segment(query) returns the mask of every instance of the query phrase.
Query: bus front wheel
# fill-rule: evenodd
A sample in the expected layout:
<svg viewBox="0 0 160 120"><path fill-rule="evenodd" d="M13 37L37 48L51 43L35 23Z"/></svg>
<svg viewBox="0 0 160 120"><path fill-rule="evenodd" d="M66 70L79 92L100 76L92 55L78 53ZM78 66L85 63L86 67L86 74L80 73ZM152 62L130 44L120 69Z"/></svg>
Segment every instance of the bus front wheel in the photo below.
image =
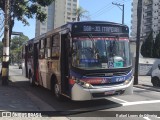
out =
<svg viewBox="0 0 160 120"><path fill-rule="evenodd" d="M55 96L58 101L63 101L62 95L60 93L60 89L58 83L55 83L54 86L54 92Z"/></svg>

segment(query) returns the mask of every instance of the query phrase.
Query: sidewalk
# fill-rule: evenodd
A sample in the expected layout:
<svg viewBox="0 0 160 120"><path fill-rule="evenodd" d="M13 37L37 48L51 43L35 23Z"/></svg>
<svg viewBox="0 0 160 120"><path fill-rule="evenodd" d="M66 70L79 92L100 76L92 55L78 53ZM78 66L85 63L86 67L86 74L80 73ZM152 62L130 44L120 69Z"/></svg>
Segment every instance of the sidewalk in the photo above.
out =
<svg viewBox="0 0 160 120"><path fill-rule="evenodd" d="M13 83L9 83L9 85L7 86L2 86L0 82L0 84L0 110L3 111L18 111L16 110L21 111L38 111L38 108L36 107L28 96L26 96L26 94L18 88L13 85Z"/></svg>
<svg viewBox="0 0 160 120"><path fill-rule="evenodd" d="M36 112L34 113L40 113L44 111L56 111L52 107L37 97L30 93L26 91L23 91L23 89L16 86L14 82L9 82L9 85L7 86L2 86L1 81L0 79L0 111L1 111L4 112L4 111L8 112L12 111L13 112L19 111L19 113L23 112L30 113ZM31 118L30 116L29 120L33 119L34 120L44 120L42 119L51 120L70 120L66 117L53 117L41 116L43 117L39 117ZM24 119L28 120L28 118L10 117L1 117L2 115L2 113L0 112L0 119L7 120L14 119L19 120ZM14 76L12 76L11 79L16 79L16 76ZM20 77L21 76L17 76L18 77Z"/></svg>
<svg viewBox="0 0 160 120"><path fill-rule="evenodd" d="M151 82L151 76L139 76L138 79L138 85L134 85L134 87L138 87L139 88L151 90L155 91L160 92L160 87L154 87Z"/></svg>

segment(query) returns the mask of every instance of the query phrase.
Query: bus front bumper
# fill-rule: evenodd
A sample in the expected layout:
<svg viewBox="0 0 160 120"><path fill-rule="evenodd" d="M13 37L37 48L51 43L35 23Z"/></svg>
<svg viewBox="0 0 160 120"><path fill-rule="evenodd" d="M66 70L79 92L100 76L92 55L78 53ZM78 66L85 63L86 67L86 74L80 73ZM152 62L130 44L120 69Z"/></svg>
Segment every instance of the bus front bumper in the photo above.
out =
<svg viewBox="0 0 160 120"><path fill-rule="evenodd" d="M133 84L134 76L129 83L125 85L123 84L111 86L104 86L106 87L102 86L104 87L100 86L102 87L99 86L98 88L88 89L84 88L81 86L77 84L74 84L73 88L72 86L71 95L72 95L71 99L75 101L93 100L99 99L103 99L111 96L118 95L129 95L133 94Z"/></svg>

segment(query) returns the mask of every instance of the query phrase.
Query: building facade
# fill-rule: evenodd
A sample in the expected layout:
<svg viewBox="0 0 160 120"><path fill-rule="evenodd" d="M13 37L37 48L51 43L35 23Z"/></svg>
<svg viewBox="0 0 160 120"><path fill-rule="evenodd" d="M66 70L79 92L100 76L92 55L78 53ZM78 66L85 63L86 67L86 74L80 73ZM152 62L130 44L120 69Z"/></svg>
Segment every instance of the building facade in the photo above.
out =
<svg viewBox="0 0 160 120"><path fill-rule="evenodd" d="M52 30L54 27L54 12L55 14L54 10L55 12L54 5L55 7L54 1L50 6L46 7L43 7L42 10L46 12L47 16L46 20L43 22L42 23L38 20L36 20L36 25L35 36L38 36L47 32L48 31Z"/></svg>
<svg viewBox="0 0 160 120"><path fill-rule="evenodd" d="M142 14L141 19L142 17L141 22L141 38L142 40L146 38L151 31L153 31L153 37L154 39L159 32L160 28L160 0L142 0ZM137 10L138 0L133 0L132 5L132 13L131 18L132 16L131 25L132 23L131 30L131 38L129 39L134 40L136 41L137 27Z"/></svg>
<svg viewBox="0 0 160 120"><path fill-rule="evenodd" d="M45 22L41 23L40 21L36 20L36 29L35 36L38 36L42 34L46 33L46 32L58 27L67 23L70 22L76 21L76 12L78 4L78 0L55 0L50 6L42 8L47 14L47 18Z"/></svg>

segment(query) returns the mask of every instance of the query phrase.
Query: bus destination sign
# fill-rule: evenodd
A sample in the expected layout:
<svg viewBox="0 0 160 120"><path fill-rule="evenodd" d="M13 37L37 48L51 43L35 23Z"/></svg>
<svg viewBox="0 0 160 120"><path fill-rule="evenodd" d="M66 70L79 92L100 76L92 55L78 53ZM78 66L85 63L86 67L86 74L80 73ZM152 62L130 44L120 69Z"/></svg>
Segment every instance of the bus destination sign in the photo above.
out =
<svg viewBox="0 0 160 120"><path fill-rule="evenodd" d="M86 32L100 32L113 33L120 33L122 31L121 28L122 27L117 27L113 26L115 27L111 26L113 27L109 26L90 26L84 25L83 27L83 31Z"/></svg>
<svg viewBox="0 0 160 120"><path fill-rule="evenodd" d="M102 24L98 25L94 24L89 25L87 24L80 24L78 25L79 24L73 26L73 31L76 32L88 32L99 33L97 32L106 33L123 33L121 32L126 33L128 32L128 28L127 27L110 25L106 25Z"/></svg>

